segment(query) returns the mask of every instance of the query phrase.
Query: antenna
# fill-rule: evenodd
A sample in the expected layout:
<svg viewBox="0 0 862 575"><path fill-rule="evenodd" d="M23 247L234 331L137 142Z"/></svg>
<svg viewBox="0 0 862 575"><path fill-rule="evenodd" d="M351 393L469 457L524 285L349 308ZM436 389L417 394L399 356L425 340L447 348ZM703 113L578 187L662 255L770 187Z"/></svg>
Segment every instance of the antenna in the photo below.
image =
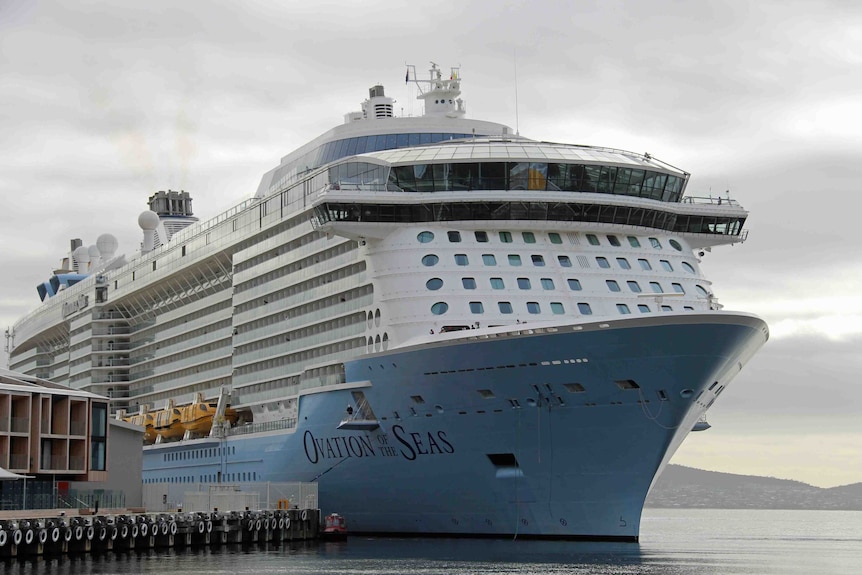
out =
<svg viewBox="0 0 862 575"><path fill-rule="evenodd" d="M513 57L514 79L515 106L516 124L516 135L520 136L519 129L519 120L518 97L517 67L516 48L513 48Z"/></svg>

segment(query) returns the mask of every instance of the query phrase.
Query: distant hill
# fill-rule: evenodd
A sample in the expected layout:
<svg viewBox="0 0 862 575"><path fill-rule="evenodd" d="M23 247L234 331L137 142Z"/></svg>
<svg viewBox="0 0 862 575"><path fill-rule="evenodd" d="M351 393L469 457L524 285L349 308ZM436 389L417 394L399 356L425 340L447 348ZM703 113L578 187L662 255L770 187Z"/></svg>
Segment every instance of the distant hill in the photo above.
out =
<svg viewBox="0 0 862 575"><path fill-rule="evenodd" d="M664 471L646 501L647 507L780 509L845 510L862 510L862 483L830 488L819 488L799 481L707 471L676 465L669 465Z"/></svg>

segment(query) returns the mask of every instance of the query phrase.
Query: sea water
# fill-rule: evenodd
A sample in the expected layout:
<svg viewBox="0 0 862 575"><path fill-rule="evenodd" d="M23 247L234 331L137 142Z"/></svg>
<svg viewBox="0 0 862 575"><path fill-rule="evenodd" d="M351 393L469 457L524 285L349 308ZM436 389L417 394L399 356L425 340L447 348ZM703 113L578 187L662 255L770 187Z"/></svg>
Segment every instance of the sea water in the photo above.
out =
<svg viewBox="0 0 862 575"><path fill-rule="evenodd" d="M408 574L412 575L461 574L628 574L745 575L792 574L819 575L861 573L862 569L862 512L825 511L646 509L642 522L640 543L595 543L499 540L351 537L345 542L313 542L276 546L227 546L208 549L160 550L55 558L43 558L0 562L1 573L36 575L120 574L199 575L341 574Z"/></svg>

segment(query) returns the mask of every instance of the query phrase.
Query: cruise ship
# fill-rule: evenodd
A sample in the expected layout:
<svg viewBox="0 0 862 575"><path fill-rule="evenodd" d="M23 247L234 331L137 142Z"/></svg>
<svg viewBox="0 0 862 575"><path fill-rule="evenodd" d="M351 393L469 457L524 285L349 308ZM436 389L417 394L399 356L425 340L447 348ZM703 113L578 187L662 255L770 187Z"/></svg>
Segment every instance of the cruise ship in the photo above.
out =
<svg viewBox="0 0 862 575"><path fill-rule="evenodd" d="M143 239L139 253L117 256L117 239L104 233L91 247L76 239L60 266L38 289L41 305L6 331L11 369L112 398L115 412L145 425L167 411L211 407L212 424L169 433L147 426L143 478L144 483L318 482L321 507L348 517L353 533L372 533L638 541L643 502L660 472L691 430L768 337L767 324L752 314L723 310L699 264L707 251L745 241L747 212L733 199L687 195L688 173L643 152L530 140L503 124L467 119L460 68L448 72L433 64L428 75L407 69L424 113L401 118L379 84L344 122L281 159L262 179L254 196L206 222L194 217L188 192L154 192L139 219Z"/></svg>

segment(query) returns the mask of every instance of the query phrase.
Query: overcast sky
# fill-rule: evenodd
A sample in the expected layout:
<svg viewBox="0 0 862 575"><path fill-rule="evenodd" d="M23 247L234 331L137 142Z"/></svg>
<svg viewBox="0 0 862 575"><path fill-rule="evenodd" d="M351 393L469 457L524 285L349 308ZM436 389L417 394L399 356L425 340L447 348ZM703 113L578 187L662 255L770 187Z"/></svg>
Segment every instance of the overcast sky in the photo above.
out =
<svg viewBox="0 0 862 575"><path fill-rule="evenodd" d="M170 188L191 192L197 217L207 218L254 194L261 176L285 154L340 122L344 113L357 109L372 84L382 83L404 113L419 112L404 83L405 62L425 71L431 59L445 68L460 64L469 117L507 123L534 139L617 147L650 154L692 173L688 195L730 194L750 210L748 242L707 253L703 266L725 308L756 312L770 323L772 338L709 412L712 430L690 435L673 462L707 469L792 478L824 487L862 481L862 261L858 228L862 172L862 3L848 0L728 2L672 1L464 1L197 1L99 2L0 0L0 269L0 327L9 326L39 303L34 285L47 279L75 237L90 245L105 231L120 238L120 250L130 254L141 241L137 218L153 191Z"/></svg>

